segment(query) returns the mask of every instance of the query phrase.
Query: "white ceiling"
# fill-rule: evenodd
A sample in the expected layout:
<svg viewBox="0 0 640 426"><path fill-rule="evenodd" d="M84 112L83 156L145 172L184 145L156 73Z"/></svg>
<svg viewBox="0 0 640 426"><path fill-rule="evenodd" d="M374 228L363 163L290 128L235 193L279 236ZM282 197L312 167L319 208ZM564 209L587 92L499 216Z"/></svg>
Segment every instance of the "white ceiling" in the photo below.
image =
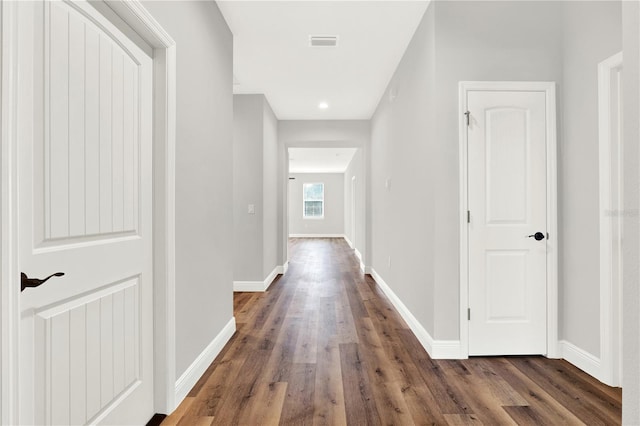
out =
<svg viewBox="0 0 640 426"><path fill-rule="evenodd" d="M358 148L289 148L289 173L344 173Z"/></svg>
<svg viewBox="0 0 640 426"><path fill-rule="evenodd" d="M217 2L234 36L234 93L264 93L279 119L370 119L427 6L429 1L299 1L221 1ZM309 35L339 35L338 47L309 47ZM329 108L322 110L317 107L320 102L328 102Z"/></svg>

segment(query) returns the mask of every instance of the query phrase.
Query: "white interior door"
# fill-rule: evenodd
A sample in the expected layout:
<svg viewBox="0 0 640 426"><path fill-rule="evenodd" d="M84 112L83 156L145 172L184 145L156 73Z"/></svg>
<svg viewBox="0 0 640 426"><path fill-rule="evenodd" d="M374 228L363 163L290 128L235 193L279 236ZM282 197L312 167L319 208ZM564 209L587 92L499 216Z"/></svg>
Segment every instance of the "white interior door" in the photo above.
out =
<svg viewBox="0 0 640 426"><path fill-rule="evenodd" d="M22 3L19 9L19 105L18 109L19 165L19 261L21 270L31 278L42 278L59 271L66 274L23 292L20 298L20 422L24 424L145 424L153 414L152 242L151 177L152 60L87 2L38 1Z"/></svg>
<svg viewBox="0 0 640 426"><path fill-rule="evenodd" d="M468 237L469 257L469 355L547 354L547 303L546 258L547 253L546 134L545 91L467 91L467 102L469 114L468 141L468 202L470 217ZM533 236L539 232L538 240Z"/></svg>

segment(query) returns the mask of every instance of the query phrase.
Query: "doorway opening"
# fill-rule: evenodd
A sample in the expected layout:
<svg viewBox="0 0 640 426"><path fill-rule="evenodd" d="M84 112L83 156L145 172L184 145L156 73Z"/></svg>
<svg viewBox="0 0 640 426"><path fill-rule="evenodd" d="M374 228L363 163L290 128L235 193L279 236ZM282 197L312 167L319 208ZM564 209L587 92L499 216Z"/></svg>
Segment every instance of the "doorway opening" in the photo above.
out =
<svg viewBox="0 0 640 426"><path fill-rule="evenodd" d="M286 151L288 171L287 201L286 206L288 218L287 223L288 227L287 238L344 238L359 259L363 269L364 233L364 184L364 157L361 148L350 144L340 143L331 143L323 146L303 144L288 146ZM309 215L305 213L308 207L322 205L322 215ZM309 192L308 190L322 187L322 194Z"/></svg>
<svg viewBox="0 0 640 426"><path fill-rule="evenodd" d="M321 148L309 147L288 147L289 182L288 205L289 227L289 236L303 238L345 238L349 241L352 234L351 227L351 178L354 172L354 166L359 165L360 161L359 149L350 147Z"/></svg>

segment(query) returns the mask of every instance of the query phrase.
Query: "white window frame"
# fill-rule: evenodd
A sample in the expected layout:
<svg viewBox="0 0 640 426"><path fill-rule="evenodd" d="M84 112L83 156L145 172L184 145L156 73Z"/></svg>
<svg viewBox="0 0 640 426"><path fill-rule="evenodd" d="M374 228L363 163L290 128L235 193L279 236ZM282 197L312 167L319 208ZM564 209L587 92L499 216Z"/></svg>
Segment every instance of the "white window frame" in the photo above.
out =
<svg viewBox="0 0 640 426"><path fill-rule="evenodd" d="M302 207L303 219L315 220L319 220L324 219L325 209L325 184L322 182L306 182L302 184ZM322 212L320 216L306 216L306 209L305 188L308 185L322 185ZM308 200L309 201L319 201L317 200Z"/></svg>

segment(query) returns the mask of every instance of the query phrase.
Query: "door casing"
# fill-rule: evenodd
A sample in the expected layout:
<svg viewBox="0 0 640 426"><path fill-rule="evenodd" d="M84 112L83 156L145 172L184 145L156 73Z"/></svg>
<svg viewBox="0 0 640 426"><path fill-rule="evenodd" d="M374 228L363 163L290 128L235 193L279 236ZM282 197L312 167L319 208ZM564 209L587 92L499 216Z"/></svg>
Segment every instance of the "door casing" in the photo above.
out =
<svg viewBox="0 0 640 426"><path fill-rule="evenodd" d="M91 4L117 26L124 22L153 48L153 96L153 211L154 337L154 405L156 412L171 413L175 408L175 183L176 44L138 0L117 0ZM1 283L0 302L2 309L0 324L2 335L0 346L0 370L3 378L0 390L0 424L18 424L19 346L19 269L17 221L17 149L18 143L15 126L17 101L16 94L18 73L16 56L19 50L16 24L19 2L0 2L0 14L2 55L0 59L0 147L2 155L0 165L0 271Z"/></svg>
<svg viewBox="0 0 640 426"><path fill-rule="evenodd" d="M469 357L469 340L468 317L469 295L469 257L467 213L468 209L468 170L467 125L465 113L467 109L467 92L472 91L529 91L544 92L546 101L546 138L547 220L549 237L547 245L547 358L559 358L558 337L558 242L557 215L557 162L555 82L481 81L464 81L459 83L459 178L460 210L459 215L460 237L460 267L459 308L460 358L464 359Z"/></svg>
<svg viewBox="0 0 640 426"><path fill-rule="evenodd" d="M622 348L622 298L622 242L621 238L623 202L622 195L623 191L622 144L618 145L617 157L613 155L612 145L616 142L611 139L611 130L617 127L618 140L622 141L621 104L621 88L618 88L618 122L611 122L611 104L615 99L612 95L610 88L612 76L623 69L623 53L619 52L603 61L598 66L599 151L600 217L600 357L601 371L588 371L603 382L611 386L621 386ZM620 197L614 201L612 196L615 191ZM614 248L617 249L618 257L614 257ZM618 226L618 233L613 231Z"/></svg>
<svg viewBox="0 0 640 426"><path fill-rule="evenodd" d="M355 212L356 206L356 176L352 176L351 181L351 191L350 210L351 233L350 238L352 245L355 250L356 246L356 210Z"/></svg>

